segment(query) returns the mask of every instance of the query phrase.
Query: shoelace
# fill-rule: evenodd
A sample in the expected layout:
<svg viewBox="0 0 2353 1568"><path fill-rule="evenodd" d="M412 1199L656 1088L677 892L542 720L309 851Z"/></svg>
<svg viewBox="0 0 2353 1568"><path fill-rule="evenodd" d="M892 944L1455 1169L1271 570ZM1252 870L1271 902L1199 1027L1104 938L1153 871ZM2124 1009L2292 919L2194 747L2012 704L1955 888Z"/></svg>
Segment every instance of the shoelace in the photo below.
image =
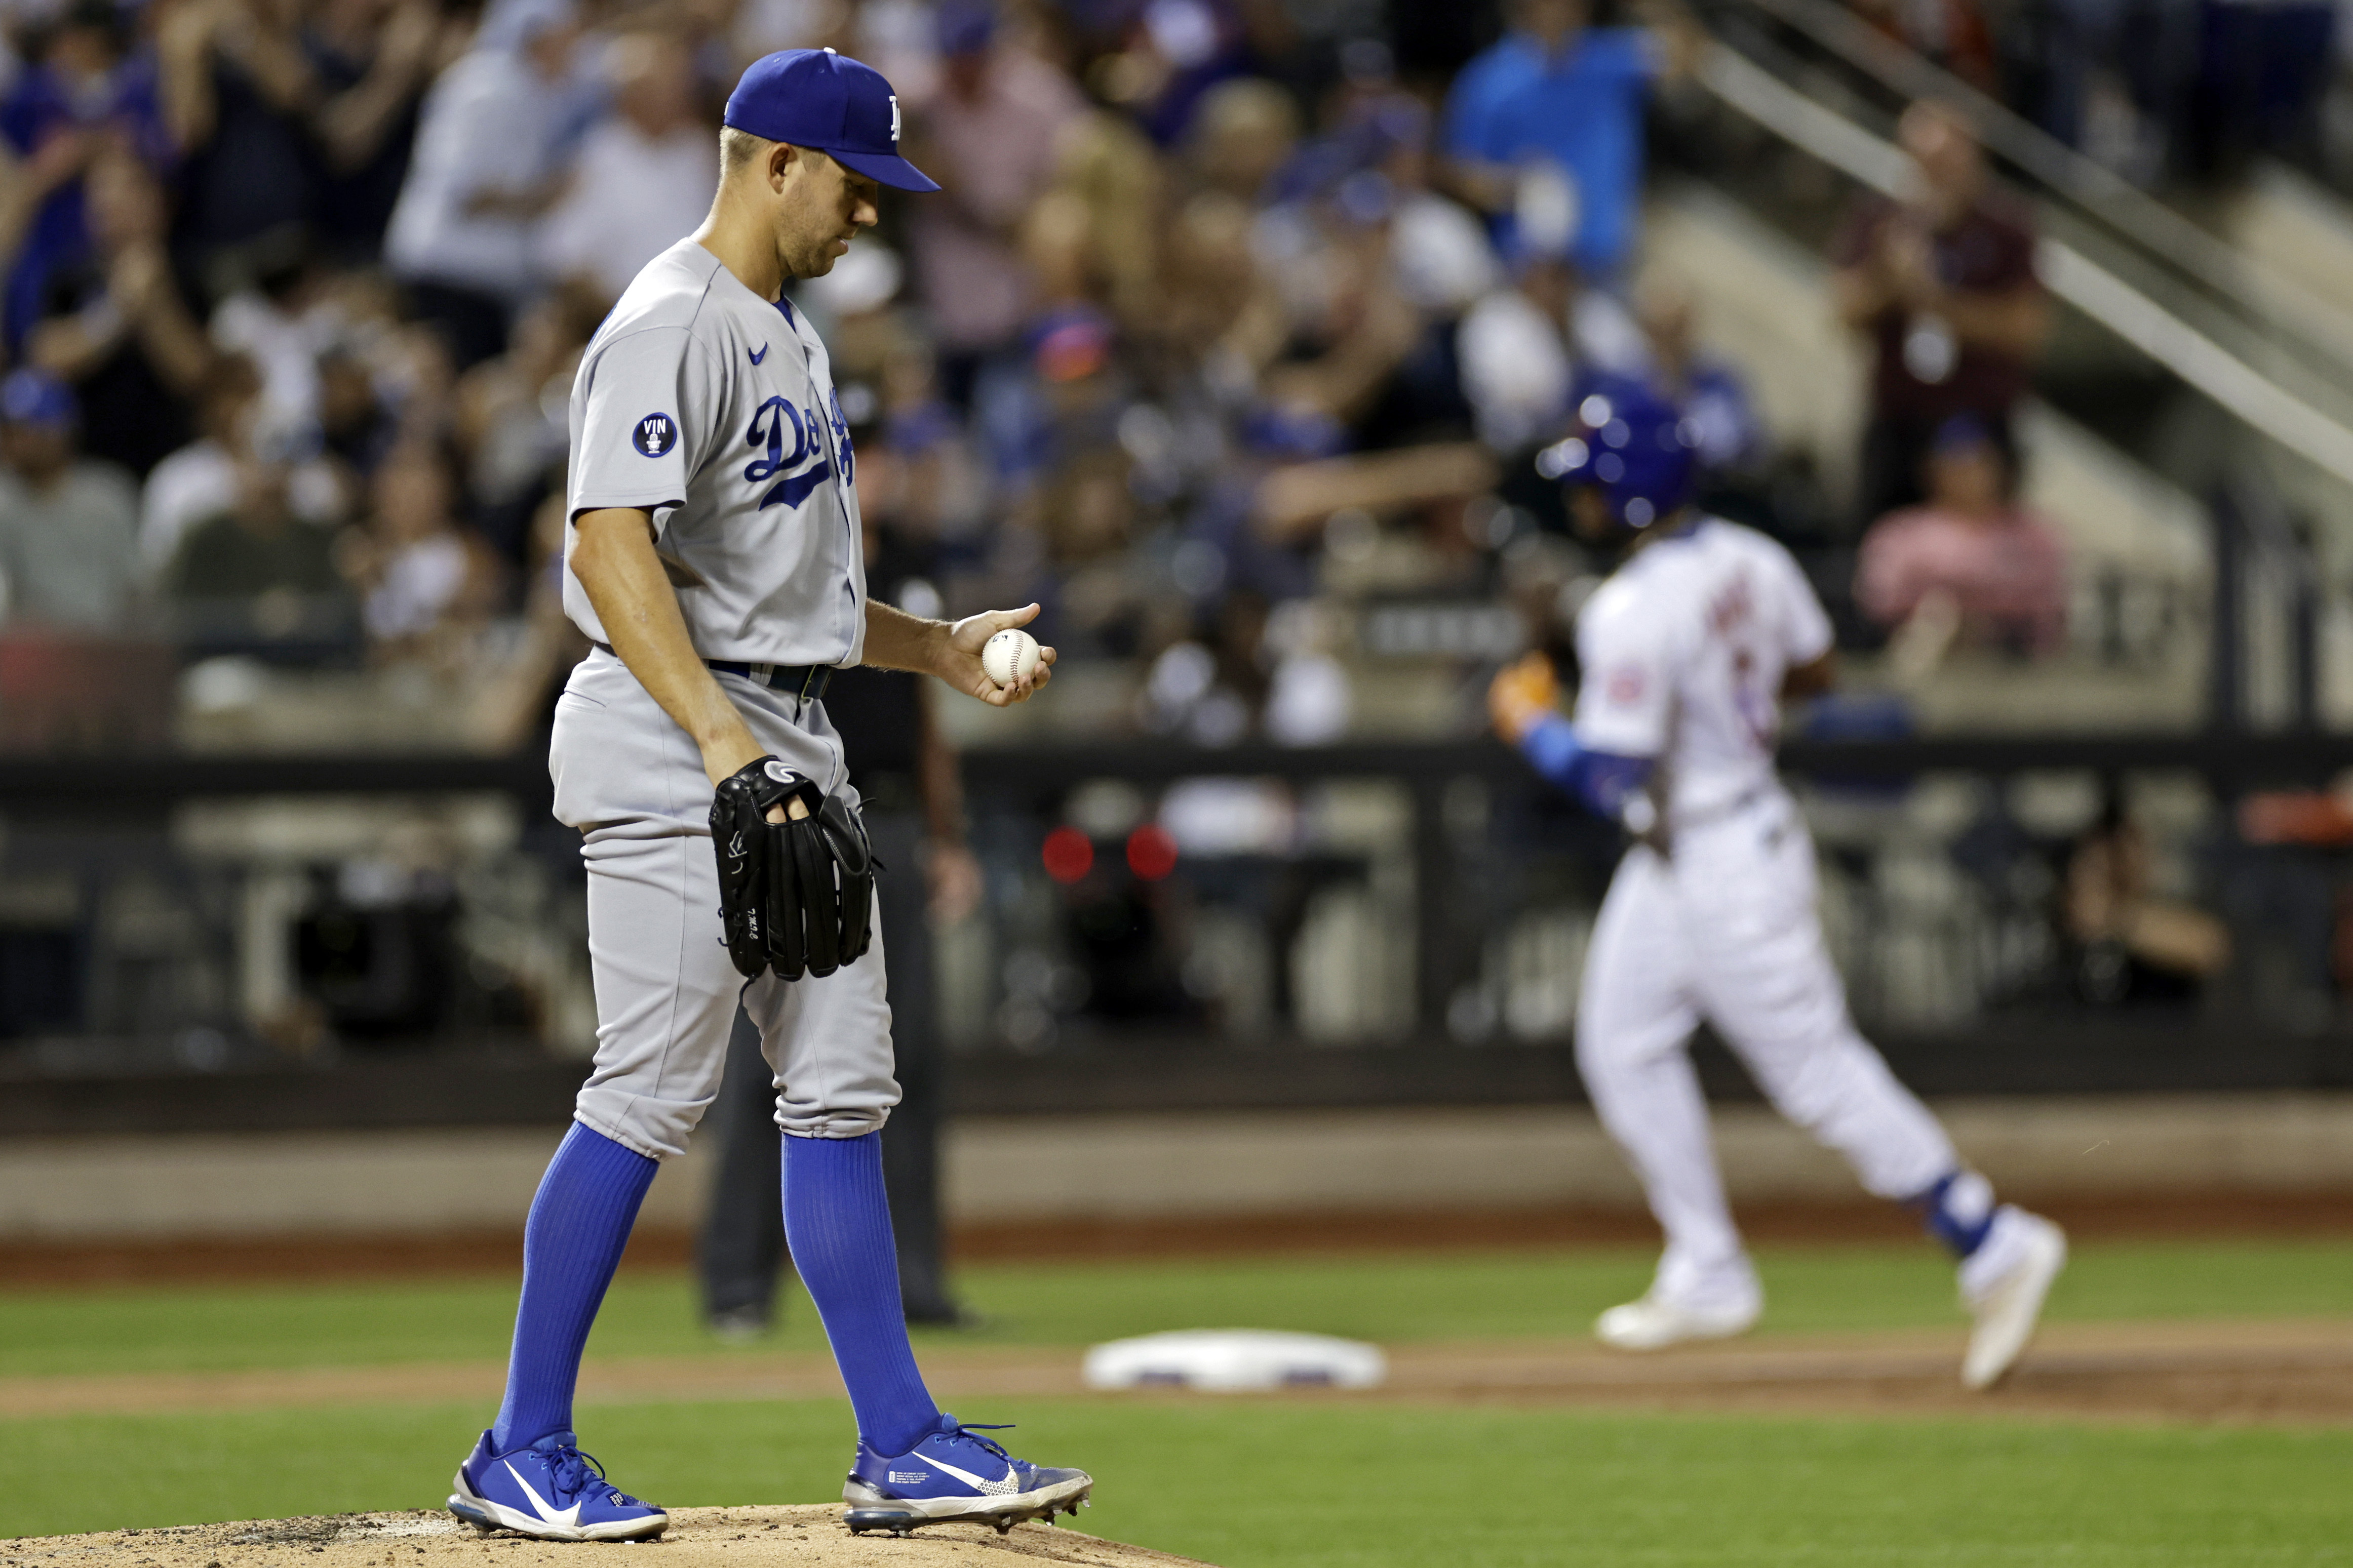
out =
<svg viewBox="0 0 2353 1568"><path fill-rule="evenodd" d="M987 1431L1011 1429L1016 1424L959 1424L952 1434L946 1436L950 1443L969 1443L978 1447L1011 1466L1015 1463L1008 1452L997 1442L979 1434Z"/></svg>
<svg viewBox="0 0 2353 1568"><path fill-rule="evenodd" d="M576 1497L587 1489L591 1477L610 1488L599 1461L575 1447L565 1447L555 1451L552 1458L551 1476L560 1494ZM616 1490L613 1494L617 1500L634 1502Z"/></svg>

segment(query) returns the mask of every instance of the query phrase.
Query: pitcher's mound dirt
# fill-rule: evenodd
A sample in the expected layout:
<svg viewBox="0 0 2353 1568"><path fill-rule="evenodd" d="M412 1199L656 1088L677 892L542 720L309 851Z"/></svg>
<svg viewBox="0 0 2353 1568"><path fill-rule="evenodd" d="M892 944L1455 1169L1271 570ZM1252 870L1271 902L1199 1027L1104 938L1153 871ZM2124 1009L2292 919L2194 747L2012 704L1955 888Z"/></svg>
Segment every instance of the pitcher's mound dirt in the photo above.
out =
<svg viewBox="0 0 2353 1568"><path fill-rule="evenodd" d="M980 1524L927 1527L902 1539L885 1534L850 1535L837 1505L672 1509L669 1531L656 1542L634 1544L539 1542L504 1532L486 1536L440 1512L368 1513L0 1541L0 1568L593 1568L618 1558L635 1568L943 1568L960 1563L1009 1563L1010 1555L1094 1568L1206 1568L1191 1560L1032 1522L1015 1526L1006 1536Z"/></svg>

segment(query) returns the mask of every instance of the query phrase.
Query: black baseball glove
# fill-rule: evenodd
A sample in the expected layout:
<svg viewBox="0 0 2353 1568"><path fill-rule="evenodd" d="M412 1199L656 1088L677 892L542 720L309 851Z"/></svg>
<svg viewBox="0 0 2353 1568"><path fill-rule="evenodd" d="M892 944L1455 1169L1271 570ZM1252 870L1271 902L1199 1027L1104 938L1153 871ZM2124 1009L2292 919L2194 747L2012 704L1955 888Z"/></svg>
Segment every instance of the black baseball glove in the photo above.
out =
<svg viewBox="0 0 2353 1568"><path fill-rule="evenodd" d="M870 944L875 862L858 811L772 756L764 755L718 784L710 818L718 868L724 942L738 972L753 977L770 968L785 980L827 975L864 954ZM770 808L798 800L808 815L779 824L766 820Z"/></svg>

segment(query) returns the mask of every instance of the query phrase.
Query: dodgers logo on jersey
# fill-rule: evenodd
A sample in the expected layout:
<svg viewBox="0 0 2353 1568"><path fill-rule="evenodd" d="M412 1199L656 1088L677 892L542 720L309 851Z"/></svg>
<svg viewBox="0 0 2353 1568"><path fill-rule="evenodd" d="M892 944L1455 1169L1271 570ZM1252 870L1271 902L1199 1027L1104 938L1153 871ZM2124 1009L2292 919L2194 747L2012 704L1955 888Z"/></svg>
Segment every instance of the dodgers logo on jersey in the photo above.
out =
<svg viewBox="0 0 2353 1568"><path fill-rule="evenodd" d="M760 510L778 503L797 509L820 484L833 476L818 437L822 413L812 409L805 423L803 414L786 398L772 395L760 405L747 431L746 446L765 447L765 458L754 459L744 470L744 480L755 484L779 479L760 500ZM816 460L801 473L786 476L788 471L812 457ZM785 432L789 426L793 443L789 454L785 449Z"/></svg>
<svg viewBox="0 0 2353 1568"><path fill-rule="evenodd" d="M655 413L645 416L637 423L632 434L632 445L640 455L649 458L659 458L671 449L678 438L677 422L667 413Z"/></svg>

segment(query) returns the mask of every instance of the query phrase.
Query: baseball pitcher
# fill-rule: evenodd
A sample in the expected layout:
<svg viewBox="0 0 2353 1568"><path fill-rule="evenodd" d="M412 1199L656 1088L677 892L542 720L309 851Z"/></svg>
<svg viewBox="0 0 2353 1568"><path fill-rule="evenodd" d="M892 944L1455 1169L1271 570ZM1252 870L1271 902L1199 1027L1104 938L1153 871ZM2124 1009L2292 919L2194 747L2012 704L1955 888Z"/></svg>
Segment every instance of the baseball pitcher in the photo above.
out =
<svg viewBox="0 0 2353 1568"><path fill-rule="evenodd" d="M871 914L873 863L823 696L830 669L862 663L928 674L998 706L1025 700L1050 678L1051 650L1028 678L999 686L978 657L990 635L1034 617L1036 606L946 624L918 619L867 598L852 449L820 339L782 296L788 279L824 275L877 215L881 186L923 193L940 188L898 154L898 102L880 73L828 49L774 53L748 68L725 108L720 187L703 226L647 264L586 347L571 397L565 608L595 645L559 698L551 755L556 816L582 831L599 1043L569 1131L540 1184L527 1221L523 1281L503 1405L458 1473L448 1509L478 1525L549 1540L636 1540L660 1534L667 1514L612 1486L576 1446L571 1406L584 1343L659 1161L679 1155L717 1091L738 998L760 1030L776 1087L786 1221L792 1254L824 1324L858 1419L857 1456L845 1489L853 1531L974 1519L997 1526L1076 1510L1092 1488L1085 1472L1036 1468L936 1407L913 1360L902 1311L878 1134L896 1099L885 959Z"/></svg>

